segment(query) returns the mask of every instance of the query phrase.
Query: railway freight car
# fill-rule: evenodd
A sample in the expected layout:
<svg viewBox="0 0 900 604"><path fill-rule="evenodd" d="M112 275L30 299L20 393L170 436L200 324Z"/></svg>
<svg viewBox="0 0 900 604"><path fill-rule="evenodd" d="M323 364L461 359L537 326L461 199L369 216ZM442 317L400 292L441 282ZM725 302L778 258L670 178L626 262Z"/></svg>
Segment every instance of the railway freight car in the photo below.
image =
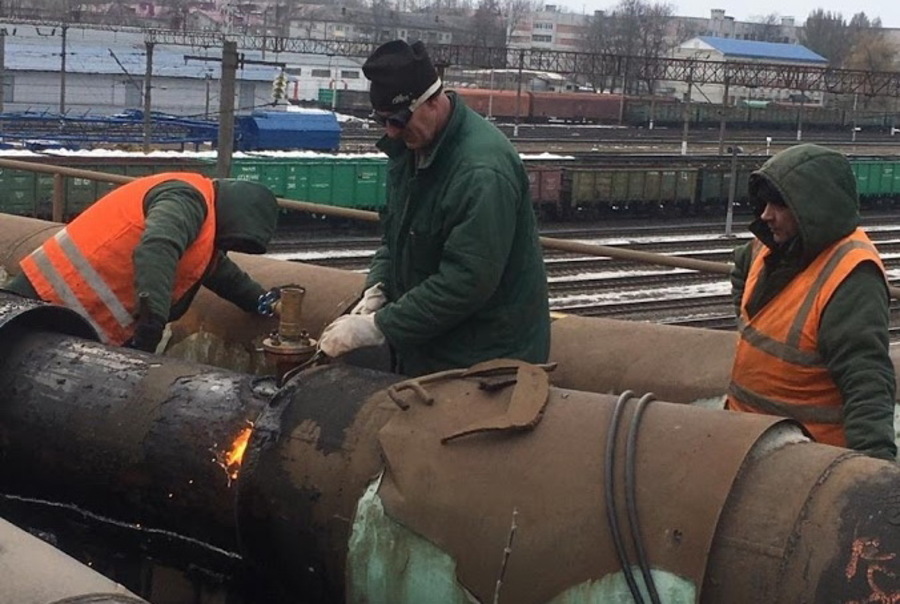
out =
<svg viewBox="0 0 900 604"><path fill-rule="evenodd" d="M700 169L690 167L649 167L645 168L613 167L582 167L565 169L563 178L565 195L562 206L566 217L590 219L613 215L649 216L654 215L681 215L689 212L695 202Z"/></svg>
<svg viewBox="0 0 900 604"><path fill-rule="evenodd" d="M535 123L544 123L552 121L571 123L618 123L623 104L622 95L588 93L542 92L480 89L476 88L460 88L455 91L472 109L484 116L489 116L499 122L508 122L517 121Z"/></svg>
<svg viewBox="0 0 900 604"><path fill-rule="evenodd" d="M900 114L894 112L863 110L854 113L843 108L789 103L777 103L765 101L744 101L726 107L716 104L694 102L687 108L685 104L671 99L665 102L656 101L651 111L649 99L628 97L625 102L623 121L626 125L637 126L649 123L651 114L655 125L665 127L679 127L684 124L686 107L690 126L700 128L718 128L723 118L731 128L751 129L793 130L799 126L804 129L827 130L844 130L854 125L864 128L889 129L900 123Z"/></svg>
<svg viewBox="0 0 900 604"><path fill-rule="evenodd" d="M454 91L464 100L467 106L483 116L501 121L511 121L517 116L522 117L522 121L526 121L531 112L531 95L523 91L520 95L517 91L461 88Z"/></svg>
<svg viewBox="0 0 900 604"><path fill-rule="evenodd" d="M372 112L369 96L368 90L336 89L321 88L319 92L317 104L320 108L333 110L338 113L360 117L366 117Z"/></svg>
<svg viewBox="0 0 900 604"><path fill-rule="evenodd" d="M581 220L617 216L723 215L731 192L732 168L730 159L718 157L612 158L585 160L539 157L525 157L533 204L539 216L557 220ZM232 177L264 183L280 198L374 211L382 209L386 196L386 160L382 154L335 155L307 152L299 153L235 154L232 164ZM216 170L212 154L112 155L106 158L96 153L89 155L14 155L29 161L132 176L171 171L193 171L212 176ZM46 218L51 215L54 179L52 175L0 168L0 186L5 193L0 199L0 212ZM862 208L892 208L900 204L900 158L850 158L857 181ZM64 220L69 220L115 186L83 178L65 178ZM746 210L749 174L766 159L761 156L743 156L735 163L735 210Z"/></svg>
<svg viewBox="0 0 900 604"><path fill-rule="evenodd" d="M866 207L881 208L895 208L900 200L900 160L882 160L875 159L855 161L850 163L857 181L857 185L861 201Z"/></svg>
<svg viewBox="0 0 900 604"><path fill-rule="evenodd" d="M544 93L532 92L531 97L531 110L529 117L532 122L539 122L555 120L571 123L577 122L584 123L605 123L609 124L618 122L624 99L621 95L585 93Z"/></svg>
<svg viewBox="0 0 900 604"><path fill-rule="evenodd" d="M18 154L11 157L41 164L62 165L70 167L136 177L163 172L178 171L196 172L211 176L216 172L214 158L195 155L168 154L157 156L136 157L131 155L114 153L107 157L101 157L97 154L81 155L53 155L47 154L22 156ZM3 193L0 203L0 212L19 215L47 218L51 216L52 201L54 186L54 175L0 168L0 189ZM117 185L83 178L66 178L64 191L66 220L73 218L102 196L113 189Z"/></svg>

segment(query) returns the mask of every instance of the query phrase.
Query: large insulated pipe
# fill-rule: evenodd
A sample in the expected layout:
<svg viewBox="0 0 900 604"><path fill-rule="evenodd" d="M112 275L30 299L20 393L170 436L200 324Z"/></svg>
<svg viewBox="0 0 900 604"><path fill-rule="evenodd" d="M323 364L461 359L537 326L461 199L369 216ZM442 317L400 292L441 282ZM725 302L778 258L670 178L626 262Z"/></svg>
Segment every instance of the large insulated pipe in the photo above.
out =
<svg viewBox="0 0 900 604"><path fill-rule="evenodd" d="M588 317L569 316L553 321L550 360L559 364L552 381L556 386L594 392L621 392L624 387L656 392L663 400L686 403L723 396L729 380L737 334L729 332ZM249 371L254 364L235 360L247 349L259 344L266 335L276 329L276 322L249 315L202 288L189 313L172 325L174 335L169 354L234 370ZM267 286L295 283L305 287L303 306L303 327L314 337L356 297L363 285L363 276L357 273L239 254L233 254L240 265ZM18 261L59 228L59 224L27 218L3 215L0 219L0 264L13 273L18 270ZM225 342L225 350L204 342L191 346L191 338L211 334L218 342ZM900 385L900 350L894 349L892 354Z"/></svg>
<svg viewBox="0 0 900 604"><path fill-rule="evenodd" d="M149 604L123 587L44 542L0 518L0 602L13 604Z"/></svg>
<svg viewBox="0 0 900 604"><path fill-rule="evenodd" d="M290 396L277 396L256 426L239 486L241 536L247 557L288 582L287 592L316 594L319 599L386 602L477 602L629 602L627 567L641 590L640 543L646 568L664 602L741 602L862 601L896 587L900 530L893 520L900 472L896 465L806 441L797 426L785 420L550 388L533 369L501 377L486 375L397 385L385 391L362 370L337 366L307 374ZM623 544L622 564L615 546L617 531Z"/></svg>
<svg viewBox="0 0 900 604"><path fill-rule="evenodd" d="M206 542L232 551L236 549L233 499L238 453L245 445L252 425L274 390L274 380L112 347L69 335L57 328L61 325L77 335L90 335L75 312L14 296L0 296L0 391L5 393L0 409L1 486L5 493L75 503L98 514L136 525L149 526L181 534L199 534Z"/></svg>
<svg viewBox="0 0 900 604"><path fill-rule="evenodd" d="M900 482L897 465L806 441L798 427L787 420L651 402L649 397L603 395L553 388L542 369L528 365L494 365L403 382L395 375L339 364L300 372L267 402L266 389L255 378L122 349L111 349L73 336L39 331L15 318L1 330L0 386L7 395L0 409L0 482L8 493L69 502L109 518L173 531L211 544L229 546L236 534L242 554L292 600L413 602L450 601L548 602L626 601L632 582L639 591L646 576L667 601L777 601L865 600L887 584L900 570L895 554L900 542L892 501ZM252 423L240 471L226 475L221 454ZM40 312L33 307L18 310L17 318Z"/></svg>

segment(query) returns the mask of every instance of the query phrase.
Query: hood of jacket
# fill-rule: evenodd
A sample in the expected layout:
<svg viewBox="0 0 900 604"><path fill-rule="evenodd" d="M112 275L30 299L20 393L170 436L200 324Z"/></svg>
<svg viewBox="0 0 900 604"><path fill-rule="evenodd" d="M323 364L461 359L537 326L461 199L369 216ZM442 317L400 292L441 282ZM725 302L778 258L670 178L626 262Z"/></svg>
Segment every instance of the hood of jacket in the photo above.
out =
<svg viewBox="0 0 900 604"><path fill-rule="evenodd" d="M770 228L759 218L764 208L756 193L761 182L766 180L779 191L786 204L797 219L799 228L798 243L804 262L809 262L828 246L851 233L859 224L858 199L856 181L849 163L841 153L815 144L804 144L792 147L773 156L758 170L751 174L749 188L750 198L758 202L755 211L756 220L751 224L750 230L765 244L772 249L776 247Z"/></svg>
<svg viewBox="0 0 900 604"><path fill-rule="evenodd" d="M276 229L279 210L275 196L267 187L251 181L233 179L216 179L215 183L216 191L216 231L215 244L218 249L254 254L265 253L269 242Z"/></svg>

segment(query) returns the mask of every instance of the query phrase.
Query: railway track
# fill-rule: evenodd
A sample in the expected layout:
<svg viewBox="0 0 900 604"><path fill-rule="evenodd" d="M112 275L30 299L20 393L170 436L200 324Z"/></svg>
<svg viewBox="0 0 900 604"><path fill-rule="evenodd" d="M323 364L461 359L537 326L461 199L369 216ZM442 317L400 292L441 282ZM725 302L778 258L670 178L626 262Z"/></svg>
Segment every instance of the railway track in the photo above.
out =
<svg viewBox="0 0 900 604"><path fill-rule="evenodd" d="M551 310L566 313L718 329L735 329L734 314L728 278L724 275L701 273L684 269L638 264L617 259L569 254L547 249L545 255ZM714 222L695 222L674 225L640 224L619 227L603 226L556 227L542 231L543 235L591 242L599 244L720 262L730 262L733 248L749 239L749 233L741 233L731 238L719 237L720 225ZM378 237L358 236L346 238L297 238L295 233L281 233L278 246L279 252L271 256L357 271L365 271L379 243ZM897 274L900 282L900 225L895 217L872 215L863 220L878 247L889 273ZM900 340L900 302L892 307L892 339Z"/></svg>
<svg viewBox="0 0 900 604"><path fill-rule="evenodd" d="M681 155L682 128L657 128L653 129L611 126L520 124L515 135L512 124L499 124L499 128L506 134L517 149L522 153L541 152L614 154L618 152ZM831 146L847 153L858 154L879 153L900 154L900 140L886 129L861 131L853 141L848 127L847 131L803 131L803 142L811 142ZM772 153L797 144L796 131L791 129L773 130L728 130L725 137L726 145L739 145L745 148L765 147L767 136L772 138L769 148ZM688 147L691 153L718 153L719 129L691 128L688 134ZM380 129L361 130L349 129L342 133L342 151L372 150L374 144L382 135Z"/></svg>

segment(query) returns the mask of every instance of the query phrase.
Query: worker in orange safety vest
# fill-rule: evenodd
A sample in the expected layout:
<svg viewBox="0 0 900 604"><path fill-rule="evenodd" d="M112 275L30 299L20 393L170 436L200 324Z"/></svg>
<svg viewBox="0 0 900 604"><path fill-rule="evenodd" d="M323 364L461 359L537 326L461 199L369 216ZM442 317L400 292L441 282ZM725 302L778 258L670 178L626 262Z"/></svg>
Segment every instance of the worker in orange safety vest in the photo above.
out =
<svg viewBox="0 0 900 604"><path fill-rule="evenodd" d="M738 411L783 415L798 420L818 442L855 449L878 458L896 459L894 423L895 373L889 354L889 297L883 264L872 242L860 228L856 182L849 163L842 154L816 145L804 144L787 149L767 161L750 179L750 198L756 205L757 218L749 228L757 238L736 250L732 280L740 333L727 400L727 408Z"/></svg>
<svg viewBox="0 0 900 604"><path fill-rule="evenodd" d="M71 308L89 320L104 342L154 352L168 321L177 319L187 310L201 284L248 312L271 313L276 298L225 256L228 251L263 254L276 227L279 210L274 194L261 184L241 180L211 179L195 173L163 173L134 180L106 194L20 262L21 272L5 288L11 291Z"/></svg>

